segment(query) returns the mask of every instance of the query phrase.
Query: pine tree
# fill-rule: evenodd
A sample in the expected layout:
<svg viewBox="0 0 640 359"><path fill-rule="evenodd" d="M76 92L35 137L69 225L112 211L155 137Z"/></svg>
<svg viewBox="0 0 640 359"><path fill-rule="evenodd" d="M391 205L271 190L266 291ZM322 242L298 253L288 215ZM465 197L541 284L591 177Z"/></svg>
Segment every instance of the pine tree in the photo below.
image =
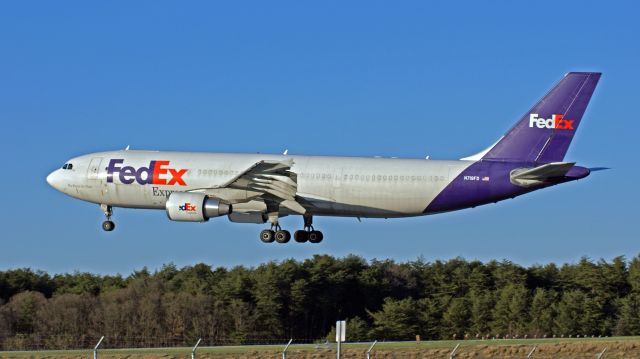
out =
<svg viewBox="0 0 640 359"><path fill-rule="evenodd" d="M633 292L625 298L621 300L621 306L620 315L616 326L615 333L617 335L640 335L640 294L636 292Z"/></svg>
<svg viewBox="0 0 640 359"><path fill-rule="evenodd" d="M528 293L526 288L521 284L509 284L500 291L493 315L494 320L492 328L495 334L504 335L511 337L524 335L525 333L528 320Z"/></svg>
<svg viewBox="0 0 640 359"><path fill-rule="evenodd" d="M556 335L567 337L582 334L583 330L583 324L584 306L586 298L585 294L579 290L573 290L564 293L560 301L555 308L557 314L555 319Z"/></svg>
<svg viewBox="0 0 640 359"><path fill-rule="evenodd" d="M471 333L480 337L490 335L490 324L492 320L492 310L494 307L494 302L491 293L486 291L484 292L472 291L470 295L471 299Z"/></svg>
<svg viewBox="0 0 640 359"><path fill-rule="evenodd" d="M409 340L418 334L419 322L419 309L415 300L408 298L400 300L395 300L390 298L386 298L381 311L369 313L373 320L372 336L384 340Z"/></svg>
<svg viewBox="0 0 640 359"><path fill-rule="evenodd" d="M553 331L553 322L554 318L553 303L553 294L541 288L537 288L534 294L530 311L531 322L530 323L529 332L536 337L550 336Z"/></svg>
<svg viewBox="0 0 640 359"><path fill-rule="evenodd" d="M448 337L463 338L468 331L470 326L470 313L471 315L469 300L465 297L460 297L458 298L453 298L450 303L443 317L444 337Z"/></svg>

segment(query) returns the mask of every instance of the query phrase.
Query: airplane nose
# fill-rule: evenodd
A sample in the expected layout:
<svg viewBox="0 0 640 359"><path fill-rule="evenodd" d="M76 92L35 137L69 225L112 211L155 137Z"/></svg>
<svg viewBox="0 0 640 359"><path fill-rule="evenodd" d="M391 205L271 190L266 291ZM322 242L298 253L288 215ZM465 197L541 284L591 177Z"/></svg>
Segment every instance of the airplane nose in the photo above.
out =
<svg viewBox="0 0 640 359"><path fill-rule="evenodd" d="M46 178L47 183L54 188L54 189L59 190L60 184L60 178L59 169L55 171L51 172Z"/></svg>

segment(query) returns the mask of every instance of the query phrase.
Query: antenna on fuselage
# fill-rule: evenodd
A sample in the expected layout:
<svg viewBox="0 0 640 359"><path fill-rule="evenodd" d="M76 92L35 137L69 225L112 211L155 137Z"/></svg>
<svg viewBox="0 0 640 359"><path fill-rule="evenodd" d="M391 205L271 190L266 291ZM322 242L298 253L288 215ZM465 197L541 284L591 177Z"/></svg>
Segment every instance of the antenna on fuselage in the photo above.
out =
<svg viewBox="0 0 640 359"><path fill-rule="evenodd" d="M128 144L124 150L127 151L131 148L130 147Z"/></svg>
<svg viewBox="0 0 640 359"><path fill-rule="evenodd" d="M288 153L288 149L285 149L284 153L283 151L283 155L287 155Z"/></svg>
<svg viewBox="0 0 640 359"><path fill-rule="evenodd" d="M428 160L430 159L430 156L426 156L425 159Z"/></svg>

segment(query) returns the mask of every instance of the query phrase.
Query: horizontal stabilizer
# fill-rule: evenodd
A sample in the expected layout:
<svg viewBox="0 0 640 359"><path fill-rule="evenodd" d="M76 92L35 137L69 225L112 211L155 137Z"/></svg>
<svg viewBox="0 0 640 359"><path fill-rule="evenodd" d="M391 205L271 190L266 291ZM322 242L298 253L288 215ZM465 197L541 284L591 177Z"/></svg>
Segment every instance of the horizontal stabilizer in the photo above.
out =
<svg viewBox="0 0 640 359"><path fill-rule="evenodd" d="M528 187L541 184L555 178L564 177L575 164L575 162L555 162L546 164L533 168L523 168L512 171L511 176L511 182L524 187Z"/></svg>

